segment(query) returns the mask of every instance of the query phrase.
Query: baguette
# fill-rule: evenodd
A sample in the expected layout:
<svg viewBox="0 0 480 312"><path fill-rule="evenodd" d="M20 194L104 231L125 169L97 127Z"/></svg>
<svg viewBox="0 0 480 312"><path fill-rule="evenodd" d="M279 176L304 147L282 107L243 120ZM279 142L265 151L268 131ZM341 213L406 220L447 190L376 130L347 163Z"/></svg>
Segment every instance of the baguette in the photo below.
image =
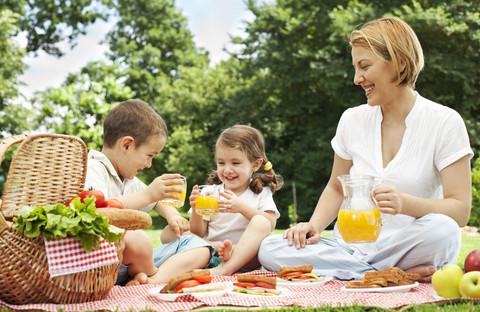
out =
<svg viewBox="0 0 480 312"><path fill-rule="evenodd" d="M202 270L199 270L178 275L169 280L169 281L160 291L160 293L170 293L175 289L177 285L184 281L193 279L195 277L205 276L209 276L210 275L210 271L206 269Z"/></svg>
<svg viewBox="0 0 480 312"><path fill-rule="evenodd" d="M286 274L292 272L299 272L308 273L312 272L313 268L314 267L310 264L303 264L305 265L291 266L285 266L281 267L278 273L278 276L281 277Z"/></svg>
<svg viewBox="0 0 480 312"><path fill-rule="evenodd" d="M236 276L238 282L248 282L252 283L261 282L267 283L271 285L275 288L276 288L276 278L274 277L261 276L249 274L239 274Z"/></svg>
<svg viewBox="0 0 480 312"><path fill-rule="evenodd" d="M104 216L108 219L109 223L113 225L121 228L127 230L131 230L144 229L150 227L152 224L152 220L149 214L142 211L134 210L130 209L108 208L97 208L96 212Z"/></svg>

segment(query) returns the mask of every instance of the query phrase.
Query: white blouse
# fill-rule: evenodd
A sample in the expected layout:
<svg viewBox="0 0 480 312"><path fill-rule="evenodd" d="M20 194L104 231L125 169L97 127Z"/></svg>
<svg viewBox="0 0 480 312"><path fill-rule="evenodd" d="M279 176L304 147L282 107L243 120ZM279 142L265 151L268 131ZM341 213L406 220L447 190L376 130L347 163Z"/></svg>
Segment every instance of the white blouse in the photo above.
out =
<svg viewBox="0 0 480 312"><path fill-rule="evenodd" d="M440 171L466 155L473 156L469 141L468 134L462 117L452 109L424 98L417 93L416 102L405 120L406 128L400 148L395 157L383 168L381 137L381 123L383 117L380 106L370 106L366 104L347 109L343 114L339 122L335 136L331 142L332 147L338 156L346 160L352 160L353 164L350 170L350 174L366 174L380 178L385 183L394 185L399 192L425 198L443 198ZM385 225L380 237L387 235L392 231L401 228L415 219L405 215L396 215L391 217L390 221Z"/></svg>

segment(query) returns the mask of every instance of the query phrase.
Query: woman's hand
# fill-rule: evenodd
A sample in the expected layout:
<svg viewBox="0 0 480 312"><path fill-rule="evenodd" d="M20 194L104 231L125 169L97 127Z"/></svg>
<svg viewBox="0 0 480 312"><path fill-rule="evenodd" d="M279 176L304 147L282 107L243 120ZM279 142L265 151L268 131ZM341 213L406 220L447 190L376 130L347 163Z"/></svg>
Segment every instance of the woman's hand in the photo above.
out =
<svg viewBox="0 0 480 312"><path fill-rule="evenodd" d="M395 187L391 185L381 184L374 189L373 193L373 197L377 203L378 207L382 213L395 215L402 213L403 209L403 204L402 195L397 191Z"/></svg>
<svg viewBox="0 0 480 312"><path fill-rule="evenodd" d="M220 212L227 213L242 213L244 210L246 206L244 203L233 191L229 190L225 190L220 193L221 198L219 201L219 208Z"/></svg>
<svg viewBox="0 0 480 312"><path fill-rule="evenodd" d="M308 244L313 244L317 243L320 239L320 234L316 228L312 224L308 222L302 222L304 223L299 223L293 227L289 228L284 232L283 237L288 240L288 245L291 246L294 244L297 249L304 248Z"/></svg>

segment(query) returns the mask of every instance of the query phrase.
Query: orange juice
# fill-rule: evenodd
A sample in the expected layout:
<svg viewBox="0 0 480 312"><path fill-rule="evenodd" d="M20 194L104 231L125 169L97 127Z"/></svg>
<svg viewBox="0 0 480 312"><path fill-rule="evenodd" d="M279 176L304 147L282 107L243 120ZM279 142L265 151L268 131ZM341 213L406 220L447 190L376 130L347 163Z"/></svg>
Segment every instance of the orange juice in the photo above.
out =
<svg viewBox="0 0 480 312"><path fill-rule="evenodd" d="M345 209L341 208L339 212L337 222L339 231L344 241L348 243L360 243L376 241L381 231L381 214L378 208L374 208L365 210L355 210Z"/></svg>
<svg viewBox="0 0 480 312"><path fill-rule="evenodd" d="M161 200L161 203L165 205L171 206L177 208L181 208L184 204L186 196L186 190L187 186L185 177L182 177L183 184L176 184L171 186L182 189L182 191L180 192L171 192L171 193L176 195L180 198L176 199L167 199Z"/></svg>
<svg viewBox="0 0 480 312"><path fill-rule="evenodd" d="M214 196L200 196L195 199L195 210L198 215L205 216L213 216L217 214L219 210L218 203L218 198Z"/></svg>

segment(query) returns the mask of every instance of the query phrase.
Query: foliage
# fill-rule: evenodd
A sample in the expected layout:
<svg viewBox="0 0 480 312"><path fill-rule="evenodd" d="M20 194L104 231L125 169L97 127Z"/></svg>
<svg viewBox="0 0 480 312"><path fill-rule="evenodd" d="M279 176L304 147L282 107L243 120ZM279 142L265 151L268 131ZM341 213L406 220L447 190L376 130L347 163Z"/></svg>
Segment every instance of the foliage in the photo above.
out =
<svg viewBox="0 0 480 312"><path fill-rule="evenodd" d="M32 53L42 49L47 53L54 55L60 56L64 53L57 47L57 43L62 42L67 38L72 47L75 43L75 38L81 34L85 34L85 30L88 25L93 24L99 17L104 19L107 17L105 5L110 5L110 0L77 0L63 1L41 0L30 1L24 0L4 0L0 2L0 10L8 9L16 13L20 16L19 25L19 30L24 32L27 38L27 51Z"/></svg>
<svg viewBox="0 0 480 312"><path fill-rule="evenodd" d="M82 138L87 144L89 149L100 149L103 143L102 138L102 121L114 103L118 102L131 97L132 93L131 89L125 86L122 81L124 80L122 74L115 65L98 62L93 62L84 67L79 73L69 75L61 87L57 88L51 88L39 94L35 100L34 106L38 107L37 114L37 121L41 127L47 128L56 133L74 134Z"/></svg>

